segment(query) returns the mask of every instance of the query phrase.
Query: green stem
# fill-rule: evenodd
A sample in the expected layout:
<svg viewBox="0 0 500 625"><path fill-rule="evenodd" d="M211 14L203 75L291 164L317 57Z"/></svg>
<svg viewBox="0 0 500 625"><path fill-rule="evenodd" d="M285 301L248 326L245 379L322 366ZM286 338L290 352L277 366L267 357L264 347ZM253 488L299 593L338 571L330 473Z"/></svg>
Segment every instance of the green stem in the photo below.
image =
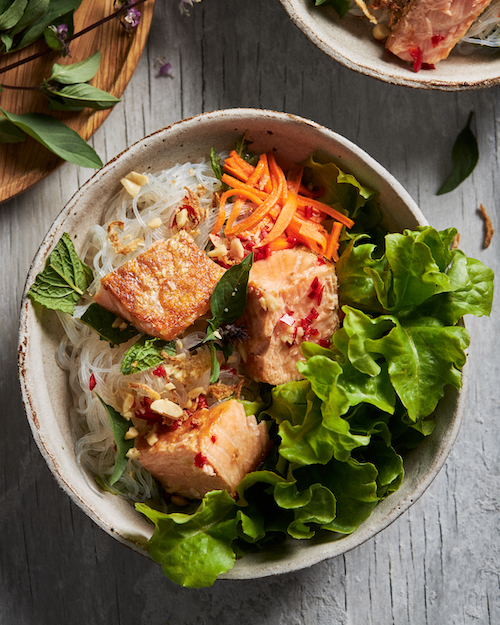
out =
<svg viewBox="0 0 500 625"><path fill-rule="evenodd" d="M93 24L67 38L66 41L69 42L83 35L110 20L147 1L148 0L136 0L135 2L127 6L122 7L113 13ZM50 52L54 52L52 48L48 48L47 50L42 51L20 60L5 67L0 70L0 75L10 70L36 59ZM14 86L9 88L15 88Z"/></svg>

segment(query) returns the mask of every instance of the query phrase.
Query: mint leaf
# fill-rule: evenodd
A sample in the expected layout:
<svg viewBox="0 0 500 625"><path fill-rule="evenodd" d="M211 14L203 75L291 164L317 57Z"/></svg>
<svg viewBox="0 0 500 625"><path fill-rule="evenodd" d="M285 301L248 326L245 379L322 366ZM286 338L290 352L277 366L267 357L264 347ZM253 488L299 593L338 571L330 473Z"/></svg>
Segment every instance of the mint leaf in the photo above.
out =
<svg viewBox="0 0 500 625"><path fill-rule="evenodd" d="M172 513L168 514L157 511L142 503L136 504L136 509L152 521L155 525L155 530L148 544L148 550L153 559L162 566L163 571L170 580L185 587L198 588L212 585L218 576L233 567L236 557L231 545L238 535L239 514L236 503L226 491L210 491L203 499L198 509L194 514Z"/></svg>
<svg viewBox="0 0 500 625"><path fill-rule="evenodd" d="M473 115L471 111L465 127L458 136L454 144L452 151L452 170L447 179L438 191L436 195L441 195L452 191L460 185L473 171L478 161L479 156L479 152L476 138L470 127Z"/></svg>
<svg viewBox="0 0 500 625"><path fill-rule="evenodd" d="M97 168L102 167L103 163L93 148L82 139L79 134L58 120L50 116L37 113L29 113L18 115L7 112L0 107L1 112L9 121L62 159L84 167Z"/></svg>
<svg viewBox="0 0 500 625"><path fill-rule="evenodd" d="M92 302L80 319L85 324L97 332L103 340L109 342L112 347L126 342L139 333L135 327L115 315L95 302Z"/></svg>
<svg viewBox="0 0 500 625"><path fill-rule="evenodd" d="M212 146L210 152L210 158L212 169L215 175L218 180L222 180L223 171L222 170L221 159L215 150L214 146Z"/></svg>
<svg viewBox="0 0 500 625"><path fill-rule="evenodd" d="M134 445L134 439L126 440L124 437L130 426L130 422L123 417L111 406L105 403L101 397L96 392L96 394L107 413L109 418L111 427L116 445L116 451L115 464L112 476L110 480L110 485L113 485L122 475L128 462L126 454L130 448Z"/></svg>
<svg viewBox="0 0 500 625"><path fill-rule="evenodd" d="M144 335L127 350L122 360L120 372L125 375L128 375L142 371L156 366L160 364L165 360L161 353L164 352L172 356L176 354L175 343L172 341L166 341L156 337L149 337Z"/></svg>
<svg viewBox="0 0 500 625"><path fill-rule="evenodd" d="M33 285L29 289L28 294L32 300L50 309L59 310L72 314L78 301L93 280L92 270L79 259L69 235L65 232L49 256L44 270L38 274Z"/></svg>

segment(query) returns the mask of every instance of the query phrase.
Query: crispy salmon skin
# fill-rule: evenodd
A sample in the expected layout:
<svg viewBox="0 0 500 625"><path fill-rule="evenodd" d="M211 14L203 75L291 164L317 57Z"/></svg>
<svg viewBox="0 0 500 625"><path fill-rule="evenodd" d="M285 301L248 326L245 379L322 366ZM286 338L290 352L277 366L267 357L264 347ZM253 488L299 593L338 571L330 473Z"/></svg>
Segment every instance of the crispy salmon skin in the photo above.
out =
<svg viewBox="0 0 500 625"><path fill-rule="evenodd" d="M95 297L96 302L131 323L139 330L149 335L168 340L175 338L201 316L209 311L211 295L224 270L199 249L191 235L182 230L168 240L161 240L154 243L144 252L101 279L101 287Z"/></svg>

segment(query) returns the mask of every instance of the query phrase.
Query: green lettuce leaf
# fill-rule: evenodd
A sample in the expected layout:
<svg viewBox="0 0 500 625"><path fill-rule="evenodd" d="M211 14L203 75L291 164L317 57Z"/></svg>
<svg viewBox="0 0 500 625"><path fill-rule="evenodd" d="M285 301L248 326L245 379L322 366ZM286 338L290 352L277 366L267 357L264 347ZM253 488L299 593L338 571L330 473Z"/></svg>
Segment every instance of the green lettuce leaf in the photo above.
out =
<svg viewBox="0 0 500 625"><path fill-rule="evenodd" d="M193 514L173 513L169 514L157 511L142 503L136 504L136 509L152 521L155 525L155 530L148 544L148 550L153 559L161 565L166 576L181 586L196 588L212 585L218 576L234 567L236 556L231 545L238 536L238 525L241 519L235 502L226 491L211 491L203 499L197 511ZM244 527L252 533L253 527L248 521Z"/></svg>

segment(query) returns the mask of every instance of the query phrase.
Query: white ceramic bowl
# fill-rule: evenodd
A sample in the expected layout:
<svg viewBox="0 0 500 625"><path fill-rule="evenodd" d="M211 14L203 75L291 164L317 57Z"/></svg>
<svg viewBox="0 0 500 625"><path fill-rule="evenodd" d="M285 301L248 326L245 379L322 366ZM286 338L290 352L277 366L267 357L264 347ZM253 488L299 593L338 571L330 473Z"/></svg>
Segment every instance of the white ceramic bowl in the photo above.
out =
<svg viewBox="0 0 500 625"><path fill-rule="evenodd" d="M387 226L394 231L427 223L421 212L402 186L381 166L359 148L341 136L313 122L283 113L249 109L234 109L203 114L174 124L139 141L102 168L75 195L58 216L45 238L33 262L27 280L26 291L44 266L47 258L64 231L74 236L77 252L84 238L84 234L93 223L100 222L108 201L120 188L120 179L132 170L153 172L172 166L177 162L195 161L208 156L212 144L218 151L232 148L236 139L246 131L254 142L252 146L257 152L274 149L284 158L300 162L315 151L326 154L342 169L355 175L359 180L380 192L380 202ZM58 483L77 505L106 532L121 542L146 555L146 542L152 532L152 525L127 502L108 493L98 494L89 485L76 463L73 441L67 418L70 400L66 374L56 365L55 354L62 332L58 319L51 311L36 312L26 294L22 301L19 344L19 369L22 394L28 418L36 443ZM400 489L377 506L371 516L352 534L336 541L329 535L308 541L289 541L280 548L246 556L224 577L236 579L256 578L301 569L354 548L382 530L406 510L425 490L441 468L456 438L464 410L465 392L449 391L439 405L437 426L433 434L405 459L405 478Z"/></svg>
<svg viewBox="0 0 500 625"><path fill-rule="evenodd" d="M457 91L483 88L493 86L500 83L500 54L492 55L481 51L465 55L453 49L448 59L439 62L434 70L422 70L417 73L413 72L410 64L404 62L389 54L381 44L375 41L371 33L372 27L369 21L349 14L341 19L332 7L314 7L314 0L280 0L290 18L315 45L332 58L348 68L389 83L424 89L434 89L446 91Z"/></svg>

